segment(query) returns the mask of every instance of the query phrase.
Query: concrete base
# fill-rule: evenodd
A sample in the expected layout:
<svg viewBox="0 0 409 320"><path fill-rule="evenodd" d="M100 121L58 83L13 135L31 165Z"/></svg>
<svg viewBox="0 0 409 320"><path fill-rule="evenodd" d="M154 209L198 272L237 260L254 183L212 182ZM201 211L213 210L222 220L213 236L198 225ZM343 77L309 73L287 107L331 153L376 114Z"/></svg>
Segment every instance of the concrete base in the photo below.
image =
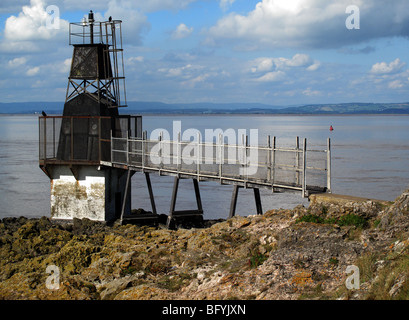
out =
<svg viewBox="0 0 409 320"><path fill-rule="evenodd" d="M126 183L126 171L121 169L91 166L77 166L74 172L67 166L57 165L53 165L51 169L47 167L51 177L51 218L57 220L71 220L74 218L86 218L96 221L110 221L119 218L121 213L123 199ZM131 198L129 194L125 209L125 214L129 214L131 209Z"/></svg>

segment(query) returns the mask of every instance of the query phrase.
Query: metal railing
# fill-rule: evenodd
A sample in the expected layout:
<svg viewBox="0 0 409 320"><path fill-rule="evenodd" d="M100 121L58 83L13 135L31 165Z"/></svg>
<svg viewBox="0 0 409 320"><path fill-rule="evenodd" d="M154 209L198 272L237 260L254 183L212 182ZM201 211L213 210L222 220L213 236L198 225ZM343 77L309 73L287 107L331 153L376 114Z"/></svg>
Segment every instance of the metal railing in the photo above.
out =
<svg viewBox="0 0 409 320"><path fill-rule="evenodd" d="M331 150L330 139L327 140L327 145L321 148L307 149L307 139L304 139L301 147L297 136L295 148L276 147L276 137L268 137L266 146L249 146L247 137L242 136L242 144L225 144L223 135L219 135L217 142L203 142L199 133L195 141L182 141L179 134L177 141L163 140L163 135L159 135L158 140L148 140L145 132L142 138L128 137L111 137L111 158L112 164L124 165L144 172L155 171L161 174L191 177L200 180L216 180L222 183L238 184L247 187L262 187L274 189L288 189L301 191L303 196L307 196L311 192L331 192Z"/></svg>
<svg viewBox="0 0 409 320"><path fill-rule="evenodd" d="M98 116L41 116L39 119L39 158L40 164L100 164L101 161L111 161L111 133L116 137L123 137L132 134L141 136L142 120L141 116L118 116L114 117Z"/></svg>

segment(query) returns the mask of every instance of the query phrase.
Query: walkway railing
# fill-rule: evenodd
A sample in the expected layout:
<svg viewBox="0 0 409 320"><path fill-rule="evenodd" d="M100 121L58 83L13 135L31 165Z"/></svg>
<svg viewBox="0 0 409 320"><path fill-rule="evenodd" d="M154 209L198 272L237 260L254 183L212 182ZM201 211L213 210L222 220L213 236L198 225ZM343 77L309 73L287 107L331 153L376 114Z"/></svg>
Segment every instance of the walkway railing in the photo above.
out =
<svg viewBox="0 0 409 320"><path fill-rule="evenodd" d="M47 165L100 165L101 161L111 161L111 135L118 137L128 136L130 134L142 136L142 116L121 116L116 117L96 116L39 116L39 165L44 170Z"/></svg>
<svg viewBox="0 0 409 320"><path fill-rule="evenodd" d="M164 140L160 134L157 140L149 140L145 131L142 138L127 137L119 138L111 136L111 165L124 166L135 171L152 172L158 172L162 175L171 175L179 177L193 178L199 181L208 180L218 181L223 184L233 184L246 187L275 189L283 189L300 191L303 197L315 192L331 192L331 151L330 138L325 146L313 149L307 148L307 139L303 139L302 146L297 136L295 148L277 147L276 137L267 136L267 142L265 146L255 146L249 145L247 136L242 136L241 144L228 144L224 142L224 137L220 134L217 142L203 142L199 133L195 141L182 141L179 134L178 141Z"/></svg>

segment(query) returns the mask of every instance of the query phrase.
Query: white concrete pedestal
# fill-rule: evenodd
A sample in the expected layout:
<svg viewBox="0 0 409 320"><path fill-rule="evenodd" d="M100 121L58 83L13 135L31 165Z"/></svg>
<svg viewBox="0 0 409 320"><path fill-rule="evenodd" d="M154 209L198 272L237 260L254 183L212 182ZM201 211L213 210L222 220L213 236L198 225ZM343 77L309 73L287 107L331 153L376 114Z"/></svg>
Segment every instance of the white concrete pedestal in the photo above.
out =
<svg viewBox="0 0 409 320"><path fill-rule="evenodd" d="M51 177L51 218L58 220L71 220L74 218L86 218L96 221L109 221L120 217L125 189L126 183L126 171L120 169L92 166L76 166L74 172L67 166L59 165L54 165L50 171ZM131 197L129 193L124 214L129 214L131 209Z"/></svg>

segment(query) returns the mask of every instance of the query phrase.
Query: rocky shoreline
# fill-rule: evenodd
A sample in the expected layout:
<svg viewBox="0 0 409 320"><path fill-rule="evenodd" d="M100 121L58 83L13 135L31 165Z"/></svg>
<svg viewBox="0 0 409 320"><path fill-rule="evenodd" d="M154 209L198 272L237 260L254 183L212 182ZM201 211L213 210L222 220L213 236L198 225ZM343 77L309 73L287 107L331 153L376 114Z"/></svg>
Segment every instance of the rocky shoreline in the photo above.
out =
<svg viewBox="0 0 409 320"><path fill-rule="evenodd" d="M89 300L196 299L265 299L269 300L322 299L328 300L343 299L409 299L409 190L390 203L365 199L321 195L313 196L308 209L300 205L292 210L271 210L260 216L236 217L226 221L214 221L202 228L169 230L161 226L109 225L76 218L71 225L54 224L50 219L4 218L0 224L0 299ZM346 288L346 281L351 274L345 271L352 265L359 269L360 288ZM59 277L56 283L55 273L47 272L49 265L58 269ZM50 276L59 287L50 288Z"/></svg>

